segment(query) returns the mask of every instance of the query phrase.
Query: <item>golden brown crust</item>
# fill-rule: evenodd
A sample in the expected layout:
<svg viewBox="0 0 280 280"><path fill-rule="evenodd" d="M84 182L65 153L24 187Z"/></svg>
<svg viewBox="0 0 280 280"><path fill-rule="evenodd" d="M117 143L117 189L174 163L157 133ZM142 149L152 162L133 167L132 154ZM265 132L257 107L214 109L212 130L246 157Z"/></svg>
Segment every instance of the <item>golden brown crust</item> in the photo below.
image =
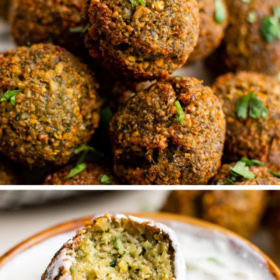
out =
<svg viewBox="0 0 280 280"><path fill-rule="evenodd" d="M224 116L219 102L209 87L203 87L200 81L193 78L186 78L171 78L167 80L160 80L147 89L139 92L132 98L128 102L113 118L110 125L110 131L113 143L115 173L120 177L125 179L132 184L206 184L219 167L223 148L225 128ZM176 120L178 113L175 106L176 101L180 102L185 114L183 125Z"/></svg>
<svg viewBox="0 0 280 280"><path fill-rule="evenodd" d="M199 17L197 3L195 0L161 1L147 1L145 6L139 5L135 7L129 0L91 0L89 12L91 26L85 40L91 56L96 59L104 66L118 75L126 76L135 79L152 79L170 74L185 64L186 61L196 44L199 32Z"/></svg>
<svg viewBox="0 0 280 280"><path fill-rule="evenodd" d="M64 49L50 44L41 44L30 47L22 47L16 50L9 51L0 56L0 89L1 97L8 91L19 90L14 106L10 100L0 103L0 150L11 159L32 166L42 166L48 164L62 165L68 162L76 148L89 141L99 122L100 99L97 95L98 84L89 68Z"/></svg>
<svg viewBox="0 0 280 280"><path fill-rule="evenodd" d="M227 74L218 78L213 87L214 92L223 103L223 109L226 116L227 126L226 138L224 155L224 159L228 162L239 161L243 156L252 159L257 159L264 162L271 162L272 164L280 166L280 84L276 79L260 74L245 72L240 72L236 74ZM249 93L254 92L255 96L262 101L263 105L268 109L268 117L255 119L249 117L244 120L237 117L236 110L236 102Z"/></svg>

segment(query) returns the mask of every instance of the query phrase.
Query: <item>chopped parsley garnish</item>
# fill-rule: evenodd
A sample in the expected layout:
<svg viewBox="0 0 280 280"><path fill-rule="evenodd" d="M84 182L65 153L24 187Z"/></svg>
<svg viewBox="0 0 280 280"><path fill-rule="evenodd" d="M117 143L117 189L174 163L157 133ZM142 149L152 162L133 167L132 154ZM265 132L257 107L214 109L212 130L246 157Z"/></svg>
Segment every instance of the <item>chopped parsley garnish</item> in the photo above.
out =
<svg viewBox="0 0 280 280"><path fill-rule="evenodd" d="M133 7L134 6L146 6L146 0L130 0L130 1Z"/></svg>
<svg viewBox="0 0 280 280"><path fill-rule="evenodd" d="M244 158L241 159L242 162L246 163L246 166L254 166L254 165L258 166L262 166L266 165L262 162L258 160L253 159L249 159L244 157Z"/></svg>
<svg viewBox="0 0 280 280"><path fill-rule="evenodd" d="M183 109L179 101L177 100L174 105L175 105L176 109L177 109L177 113L178 115L176 116L176 120L182 125L184 124L184 120L185 114Z"/></svg>
<svg viewBox="0 0 280 280"><path fill-rule="evenodd" d="M78 164L72 169L71 170L67 176L66 179L70 179L76 176L85 170L87 167L85 163L80 163Z"/></svg>
<svg viewBox="0 0 280 280"><path fill-rule="evenodd" d="M280 178L280 174L276 172L272 171L270 171L270 174L278 178Z"/></svg>
<svg viewBox="0 0 280 280"><path fill-rule="evenodd" d="M222 2L222 0L215 0L215 21L218 23L223 23L225 21L226 15L226 11L224 6Z"/></svg>
<svg viewBox="0 0 280 280"><path fill-rule="evenodd" d="M117 263L117 261L116 260L112 260L109 265L112 267L115 267Z"/></svg>
<svg viewBox="0 0 280 280"><path fill-rule="evenodd" d="M109 176L104 174L102 174L100 178L100 183L104 185L110 185L112 182Z"/></svg>
<svg viewBox="0 0 280 280"><path fill-rule="evenodd" d="M237 101L236 104L236 113L238 117L243 119L247 119L248 116L254 119L263 118L267 118L268 116L268 112L267 108L263 105L262 101L255 96L254 92L250 92L249 94L244 96Z"/></svg>
<svg viewBox="0 0 280 280"><path fill-rule="evenodd" d="M94 148L84 144L83 144L78 148L74 150L74 153L77 154L83 153L82 154L79 159L75 167L72 169L70 171L66 178L66 179L70 179L78 175L85 170L86 170L87 166L85 162L84 164L84 161L86 157L88 152L91 151L95 151L95 149Z"/></svg>
<svg viewBox="0 0 280 280"><path fill-rule="evenodd" d="M81 35L85 34L88 30L90 26L90 24L89 24L85 26L77 26L69 29L70 32L73 33L81 33Z"/></svg>
<svg viewBox="0 0 280 280"><path fill-rule="evenodd" d="M254 23L255 22L257 18L257 14L256 11L251 11L250 13L249 11L248 18L249 19L247 19L249 23Z"/></svg>
<svg viewBox="0 0 280 280"><path fill-rule="evenodd" d="M135 272L139 272L141 269L140 268L136 268L135 271Z"/></svg>
<svg viewBox="0 0 280 280"><path fill-rule="evenodd" d="M115 236L113 239L113 244L116 251L120 251L119 250L117 243L117 239Z"/></svg>
<svg viewBox="0 0 280 280"><path fill-rule="evenodd" d="M273 16L264 16L261 23L261 34L267 43L272 43L275 39L279 39L280 37L280 7L274 7L273 12Z"/></svg>
<svg viewBox="0 0 280 280"><path fill-rule="evenodd" d="M15 105L16 103L16 97L19 91L20 90L14 90L12 91L8 91L1 97L0 102L5 102L9 100L11 101L11 104Z"/></svg>
<svg viewBox="0 0 280 280"><path fill-rule="evenodd" d="M251 172L245 162L239 161L238 161L234 167L230 167L230 168L232 175L238 177L238 176L242 177L246 179L254 179L255 177L254 173Z"/></svg>

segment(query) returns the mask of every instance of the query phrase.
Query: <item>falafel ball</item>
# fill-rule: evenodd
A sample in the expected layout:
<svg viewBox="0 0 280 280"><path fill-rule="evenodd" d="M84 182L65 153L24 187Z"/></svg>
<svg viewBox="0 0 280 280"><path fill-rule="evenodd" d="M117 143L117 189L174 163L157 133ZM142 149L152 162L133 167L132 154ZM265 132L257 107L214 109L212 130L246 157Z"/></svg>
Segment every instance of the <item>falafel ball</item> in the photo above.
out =
<svg viewBox="0 0 280 280"><path fill-rule="evenodd" d="M273 168L270 168L266 166L247 166L249 171L253 173L254 175L252 179L245 178L242 176L237 176L241 174L237 174L233 171L232 167L236 166L236 163L232 163L230 164L226 164L222 165L222 166L218 172L211 181L211 184L221 184L244 185L280 185L280 179L273 175L272 175L271 171L273 171Z"/></svg>
<svg viewBox="0 0 280 280"><path fill-rule="evenodd" d="M67 166L60 170L52 174L48 175L44 182L45 185L117 185L118 181L112 173L108 167L96 163L92 163L86 162L86 169L77 175L70 178L67 178L75 166L71 165Z"/></svg>
<svg viewBox="0 0 280 280"><path fill-rule="evenodd" d="M111 72L138 80L152 79L170 74L185 64L190 54L193 50L196 44L199 33L199 15L197 2L194 0L139 1L121 0L91 0L89 14L91 26L85 40L90 55Z"/></svg>
<svg viewBox="0 0 280 280"><path fill-rule="evenodd" d="M224 0L198 0L199 9L200 17L200 33L198 38L198 42L194 50L191 54L188 62L192 63L196 61L201 60L207 57L213 53L218 47L223 39L225 30L227 26L228 20L227 6Z"/></svg>
<svg viewBox="0 0 280 280"><path fill-rule="evenodd" d="M171 77L166 80L160 80L148 88L139 92L126 103L113 117L110 124L110 132L113 145L114 163L114 170L117 176L133 184L205 184L216 172L220 165L225 135L225 121L220 102L209 87L204 87L201 82L194 78L181 77Z"/></svg>
<svg viewBox="0 0 280 280"><path fill-rule="evenodd" d="M227 74L218 78L214 84L213 90L220 100L223 100L223 109L226 116L227 124L226 138L224 156L225 162L232 162L237 161L243 157L253 159L257 159L263 162L269 162L274 165L280 166L280 85L277 79L260 74L245 72L240 72L236 74Z"/></svg>
<svg viewBox="0 0 280 280"><path fill-rule="evenodd" d="M279 15L280 1L278 0L270 0L232 1L227 0L230 12L229 26L226 32L224 42L224 48L226 64L229 69L235 71L241 71L241 70L258 72L273 75L277 74L280 70L280 43L279 36L275 31L279 26L280 13Z"/></svg>
<svg viewBox="0 0 280 280"><path fill-rule="evenodd" d="M267 205L267 193L264 191L239 191L241 190L225 191L172 191L169 196L163 208L164 211L168 211L189 216L193 216L219 225L229 229L247 238L251 236L258 227Z"/></svg>
<svg viewBox="0 0 280 280"><path fill-rule="evenodd" d="M1 160L0 163L0 185L14 185L18 184L18 179L13 170L11 166L5 161Z"/></svg>
<svg viewBox="0 0 280 280"><path fill-rule="evenodd" d="M39 44L28 47L21 47L16 50L6 52L0 56L0 151L13 160L31 166L43 166L49 164L62 165L67 163L72 156L75 149L81 145L88 142L98 125L99 119L100 100L97 94L98 85L92 72L76 58L63 48L49 44Z"/></svg>
<svg viewBox="0 0 280 280"><path fill-rule="evenodd" d="M8 11L9 5L10 0L1 0L0 3L0 17L7 19L8 17Z"/></svg>
<svg viewBox="0 0 280 280"><path fill-rule="evenodd" d="M86 30L87 20L87 12L88 6L87 1L83 0L14 0L11 6L11 12L10 19L12 36L18 46L42 43L47 43L51 42L64 47L80 55L83 51L86 53L82 36L82 33Z"/></svg>

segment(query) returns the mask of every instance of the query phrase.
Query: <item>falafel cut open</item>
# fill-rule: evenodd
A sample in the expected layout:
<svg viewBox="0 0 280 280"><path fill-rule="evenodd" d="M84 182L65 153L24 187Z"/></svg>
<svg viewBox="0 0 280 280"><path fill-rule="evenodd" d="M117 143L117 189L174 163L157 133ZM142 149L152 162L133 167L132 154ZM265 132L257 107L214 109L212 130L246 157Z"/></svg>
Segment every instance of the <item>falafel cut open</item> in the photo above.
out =
<svg viewBox="0 0 280 280"><path fill-rule="evenodd" d="M0 56L0 151L12 160L31 166L62 165L67 163L73 155L76 148L89 141L99 122L100 101L97 92L99 86L89 68L63 48L49 44L40 44L29 47L21 47L15 50L6 52Z"/></svg>
<svg viewBox="0 0 280 280"><path fill-rule="evenodd" d="M53 259L51 263L42 277L42 280L58 280L67 279L78 280L83 279L102 280L106 279L123 280L129 280L133 279L138 280L144 279L161 280L186 280L184 261L175 233L167 226L131 216L119 215L106 215L95 219L82 230L78 231L76 237L66 243Z"/></svg>
<svg viewBox="0 0 280 280"><path fill-rule="evenodd" d="M243 157L259 160L263 162L269 162L274 165L280 166L280 85L278 80L272 77L260 74L249 72L240 72L236 74L230 73L219 77L213 85L213 91L223 103L223 109L226 117L227 125L224 158L225 162L232 162L237 161Z"/></svg>
<svg viewBox="0 0 280 280"><path fill-rule="evenodd" d="M200 17L200 32L197 44L194 50L191 54L189 58L188 63L192 63L196 61L202 60L210 55L218 48L221 43L224 36L225 32L228 22L228 15L227 6L225 0L198 0L199 11Z"/></svg>
<svg viewBox="0 0 280 280"><path fill-rule="evenodd" d="M165 80L159 80L148 88L138 92L134 97L130 98L125 106L121 106L120 110L113 116L110 125L110 131L113 147L115 175L131 184L165 184L169 185L184 184L206 184L210 178L214 176L220 165L225 137L225 119L220 102L209 87L204 87L201 82L194 78L180 77L171 77Z"/></svg>
<svg viewBox="0 0 280 280"><path fill-rule="evenodd" d="M110 169L106 166L97 163L91 162L82 163L84 167L82 171L75 175L75 170L79 169L79 165L69 165L47 176L44 181L44 185L118 185L119 183L117 179Z"/></svg>
<svg viewBox="0 0 280 280"><path fill-rule="evenodd" d="M280 15L279 11L280 7L280 0L260 0L240 1L226 0L230 11L229 24L224 37L223 50L221 53L229 70L234 71L250 71L262 73L270 75L277 75L280 71L280 48L279 25Z"/></svg>
<svg viewBox="0 0 280 280"><path fill-rule="evenodd" d="M88 3L84 0L13 0L11 5L10 20L12 36L18 46L42 43L49 43L51 42L57 45L62 46L69 50L81 55L86 52L82 36L85 31L86 33Z"/></svg>
<svg viewBox="0 0 280 280"><path fill-rule="evenodd" d="M89 10L90 26L85 39L86 45L91 56L107 69L116 74L138 80L152 79L164 76L172 73L185 64L189 56L195 47L199 33L199 15L197 2L194 0L175 0L158 1L154 0L146 1L114 0L91 0Z"/></svg>

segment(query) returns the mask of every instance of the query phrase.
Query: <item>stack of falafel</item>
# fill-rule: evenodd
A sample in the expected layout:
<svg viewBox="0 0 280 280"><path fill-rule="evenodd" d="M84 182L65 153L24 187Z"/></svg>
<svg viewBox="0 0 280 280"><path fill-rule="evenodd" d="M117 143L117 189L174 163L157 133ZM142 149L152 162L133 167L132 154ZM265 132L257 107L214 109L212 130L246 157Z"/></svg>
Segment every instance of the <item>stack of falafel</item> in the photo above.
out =
<svg viewBox="0 0 280 280"><path fill-rule="evenodd" d="M258 1L252 1L194 0L72 0L67 2L60 0L12 0L10 4L9 18L13 37L19 48L0 55L0 150L9 160L36 170L47 167L48 171L43 182L50 184L96 184L100 182L134 184L167 184L171 185L190 184L280 184L278 173L280 149L280 130L279 126L280 88L276 78L259 73L276 74L278 49L280 34L280 1L272 0L267 2L264 9L258 9ZM256 72L235 72L219 77L211 89L195 78L177 76L172 73L182 67L211 56L216 57L218 52L228 69ZM86 173L95 174L94 179L83 182ZM260 67L260 56L266 57L266 62Z"/></svg>

